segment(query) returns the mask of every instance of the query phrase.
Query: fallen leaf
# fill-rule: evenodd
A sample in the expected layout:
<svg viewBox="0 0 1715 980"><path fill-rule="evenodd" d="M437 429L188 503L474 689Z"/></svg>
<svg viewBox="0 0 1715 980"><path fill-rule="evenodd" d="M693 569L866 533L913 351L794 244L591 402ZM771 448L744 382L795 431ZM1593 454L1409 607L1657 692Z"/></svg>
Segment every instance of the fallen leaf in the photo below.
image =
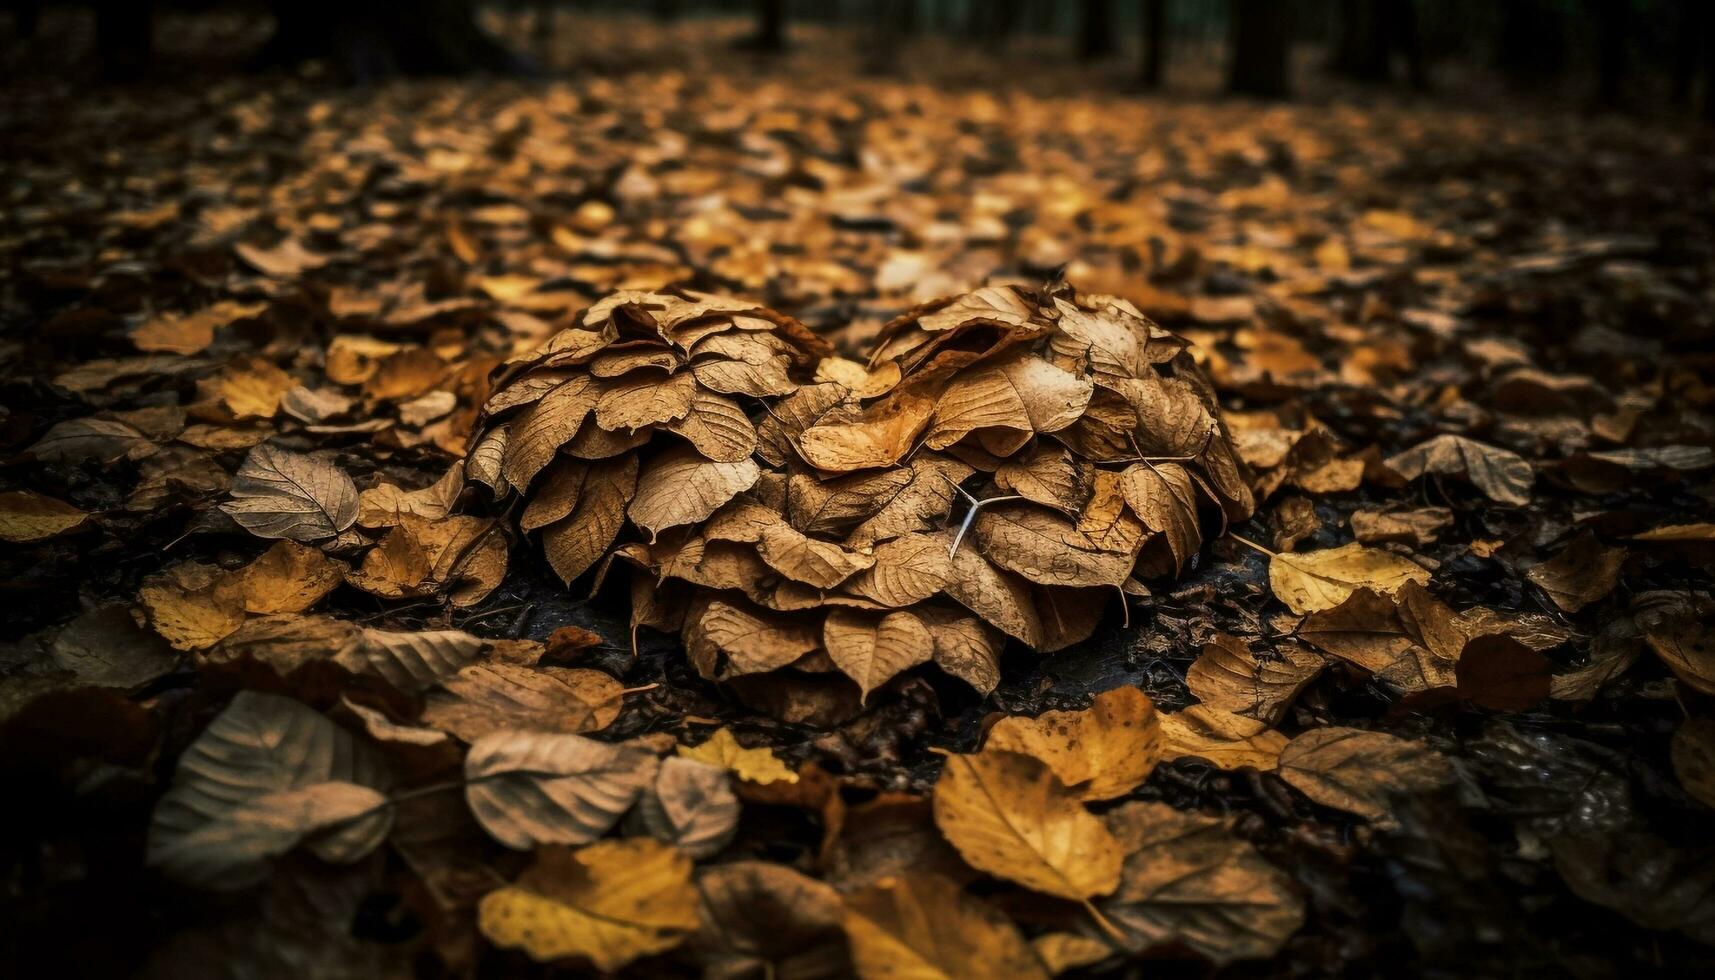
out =
<svg viewBox="0 0 1715 980"><path fill-rule="evenodd" d="M1161 755L1160 723L1151 700L1135 687L1119 687L1098 695L1087 709L1076 711L1048 711L1035 718L1006 717L989 729L984 750L1002 750L1032 756L1047 764L1059 781L1087 800L1102 800L1124 795L1147 779Z"/></svg>
<svg viewBox="0 0 1715 980"><path fill-rule="evenodd" d="M616 719L622 705L622 686L609 675L596 670L550 667L525 667L500 661L473 663L444 678L426 695L422 717L425 723L473 744L486 736L510 729L577 734L604 729Z"/></svg>
<svg viewBox="0 0 1715 980"><path fill-rule="evenodd" d="M343 565L328 558L320 551L289 540L280 540L239 573L239 586L246 611L255 614L300 613L312 607L343 581Z"/></svg>
<svg viewBox="0 0 1715 980"><path fill-rule="evenodd" d="M366 746L314 710L284 697L241 691L181 757L172 786L156 806L148 838L147 861L179 880L204 887L243 888L266 878L268 858L284 853L306 838L321 832L320 851L328 860L353 861L378 845L392 824L392 812L377 789L386 786L382 763Z"/></svg>
<svg viewBox="0 0 1715 980"><path fill-rule="evenodd" d="M932 874L908 873L889 879L847 897L844 924L857 974L865 980L899 977L945 978L949 980L988 980L995 977L1044 978L1049 976L1031 947L1004 914L967 893L954 882Z"/></svg>
<svg viewBox="0 0 1715 980"><path fill-rule="evenodd" d="M1386 459L1387 466L1409 480L1428 474L1459 476L1465 478L1493 501L1514 506L1523 506L1530 501L1529 493L1534 481L1534 472L1530 463L1515 453L1457 435L1443 434Z"/></svg>
<svg viewBox="0 0 1715 980"><path fill-rule="evenodd" d="M712 977L767 976L813 980L846 976L851 971L850 953L842 925L843 903L832 887L783 865L754 860L741 860L700 868L695 877L700 925L683 950Z"/></svg>
<svg viewBox="0 0 1715 980"><path fill-rule="evenodd" d="M675 846L694 859L710 857L722 850L736 832L741 806L731 787L729 771L723 767L679 756L662 759L653 784L640 798L626 820L626 828L632 835L645 834Z"/></svg>
<svg viewBox="0 0 1715 980"><path fill-rule="evenodd" d="M1229 820L1181 812L1163 803L1132 801L1106 814L1107 824L1126 855L1119 889L1097 904L1104 915L1123 930L1127 946L1139 952L1179 942L1217 964L1274 956L1304 923L1304 905L1287 877L1231 832Z"/></svg>
<svg viewBox="0 0 1715 980"><path fill-rule="evenodd" d="M0 493L0 540L15 544L33 543L50 539L82 527L90 517L88 513L61 501L26 490Z"/></svg>
<svg viewBox="0 0 1715 980"><path fill-rule="evenodd" d="M1675 731L1670 743L1671 763L1682 787L1695 799L1707 807L1715 810L1715 720L1707 718L1691 718L1682 723Z"/></svg>
<svg viewBox="0 0 1715 980"><path fill-rule="evenodd" d="M220 508L247 530L260 537L311 541L331 537L351 527L358 517L358 493L351 479L324 458L296 453L264 443L251 451L240 467L231 485L231 499Z"/></svg>
<svg viewBox="0 0 1715 980"><path fill-rule="evenodd" d="M1388 812L1390 794L1424 792L1452 781L1454 773L1448 760L1422 742L1354 728L1333 726L1313 729L1295 737L1280 753L1278 773L1283 780L1317 803L1361 816L1385 827L1392 825Z"/></svg>
<svg viewBox="0 0 1715 980"><path fill-rule="evenodd" d="M678 745L676 752L681 757L726 768L745 781L763 785L779 782L794 784L798 782L798 774L788 769L769 747L746 748L740 745L730 729L722 727L697 746Z"/></svg>
<svg viewBox="0 0 1715 980"><path fill-rule="evenodd" d="M514 883L486 894L477 907L477 923L483 935L500 947L521 949L540 963L576 957L603 972L615 971L641 957L673 949L698 927L695 891L691 883L692 861L677 849L649 838L601 841L576 851L544 847L534 862Z"/></svg>
<svg viewBox="0 0 1715 980"><path fill-rule="evenodd" d="M628 746L599 742L578 735L508 730L484 736L473 743L465 762L465 796L476 819L491 836L508 847L523 851L542 844L586 845L610 830L653 781L658 762L653 753Z"/></svg>
<svg viewBox="0 0 1715 980"><path fill-rule="evenodd" d="M1262 658L1252 652L1248 644L1228 634L1217 634L1186 671L1187 686L1200 702L1213 708L1258 720L1270 725L1277 724L1296 695L1326 668L1326 661L1314 653L1292 644L1282 644L1273 649L1274 656Z"/></svg>
<svg viewBox="0 0 1715 980"><path fill-rule="evenodd" d="M1275 595L1294 613L1303 615L1339 606L1359 587L1391 595L1407 582L1427 585L1431 574L1419 565L1385 551L1368 548L1354 542L1336 548L1307 552L1274 554L1269 563L1270 585Z"/></svg>
<svg viewBox="0 0 1715 980"><path fill-rule="evenodd" d="M1282 750L1288 743L1286 736L1272 729L1264 722L1205 705L1192 705L1179 711L1160 715L1163 744L1161 759L1168 760L1191 757L1205 760L1224 770L1235 770L1248 767L1263 771L1275 770Z"/></svg>
<svg viewBox="0 0 1715 980"><path fill-rule="evenodd" d="M1081 901L1111 893L1118 883L1123 854L1100 820L1083 808L1080 795L1060 781L1045 762L1014 752L990 749L975 755L949 755L934 789L933 800L935 824L971 866L1049 895Z"/></svg>
<svg viewBox="0 0 1715 980"><path fill-rule="evenodd" d="M828 655L839 669L856 682L864 699L874 690L904 670L929 661L933 654L934 641L929 631L917 617L908 612L897 612L878 617L851 610L835 609L828 613L823 629L823 642Z"/></svg>
<svg viewBox="0 0 1715 980"><path fill-rule="evenodd" d="M1557 606L1567 612L1575 612L1609 594L1618 582L1621 567L1627 557L1624 548L1603 547L1593 534L1587 531L1577 537L1553 558L1529 569L1525 576L1542 589Z"/></svg>

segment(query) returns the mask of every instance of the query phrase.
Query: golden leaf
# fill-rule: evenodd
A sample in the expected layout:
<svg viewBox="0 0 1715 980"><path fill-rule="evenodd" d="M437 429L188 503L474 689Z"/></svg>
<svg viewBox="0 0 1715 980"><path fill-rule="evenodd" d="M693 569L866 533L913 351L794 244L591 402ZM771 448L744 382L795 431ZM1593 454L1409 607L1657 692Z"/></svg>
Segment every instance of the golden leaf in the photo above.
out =
<svg viewBox="0 0 1715 980"><path fill-rule="evenodd" d="M723 727L718 729L706 740L695 746L679 745L676 750L679 756L727 768L744 781L765 785L777 782L798 783L799 775L786 767L769 747L746 748L740 745L730 729Z"/></svg>
<svg viewBox="0 0 1715 980"><path fill-rule="evenodd" d="M569 958L585 960L602 972L615 971L643 956L663 952L680 944L698 925L691 859L677 849L649 838L600 841L576 851L544 848L530 867L513 884L488 893L478 905L478 925L484 936L500 947L522 949L535 960L547 962Z"/></svg>
<svg viewBox="0 0 1715 980"><path fill-rule="evenodd" d="M1123 852L1100 820L1083 808L1081 794L1065 786L1045 763L1033 757L1003 750L988 750L975 755L949 755L933 793L934 819L942 833L972 867L1054 896L1081 901L1111 893L1119 882Z"/></svg>
<svg viewBox="0 0 1715 980"><path fill-rule="evenodd" d="M69 504L28 490L0 492L0 540L16 544L32 543L49 539L80 527L89 519L89 514Z"/></svg>
<svg viewBox="0 0 1715 980"><path fill-rule="evenodd" d="M989 730L984 750L1005 750L1032 756L1046 763L1060 781L1087 800L1104 800L1123 795L1148 779L1161 755L1162 741L1158 717L1150 698L1134 687L1116 687L1097 696L1088 708L1076 711L1048 711L1035 718L1004 717Z"/></svg>
<svg viewBox="0 0 1715 980"><path fill-rule="evenodd" d="M1248 767L1267 772L1276 768L1281 751L1288 743L1286 736L1269 728L1264 722L1205 705L1192 705L1180 711L1160 715L1163 740L1162 758L1169 760L1187 757L1201 758L1226 771Z"/></svg>
<svg viewBox="0 0 1715 980"><path fill-rule="evenodd" d="M1270 585L1276 596L1294 613L1302 615L1332 608L1345 601L1358 587L1392 595L1408 582L1427 585L1431 574L1420 565L1390 553L1352 542L1335 548L1308 552L1274 554L1269 561Z"/></svg>
<svg viewBox="0 0 1715 980"><path fill-rule="evenodd" d="M721 600L707 601L700 614L687 615L684 632L687 654L705 677L726 677L777 670L790 664L806 653L820 648L822 641L818 630L808 622L783 616L757 613ZM719 661L724 655L724 669Z"/></svg>
<svg viewBox="0 0 1715 980"><path fill-rule="evenodd" d="M909 871L846 897L844 923L858 976L867 980L908 977L941 980L991 980L998 977L1047 979L1049 974L1012 922L1000 911L965 892L958 884L938 875Z"/></svg>
<svg viewBox="0 0 1715 980"><path fill-rule="evenodd" d="M344 566L315 549L287 540L281 540L239 573L239 585L246 611L257 614L296 613L308 610L343 580Z"/></svg>

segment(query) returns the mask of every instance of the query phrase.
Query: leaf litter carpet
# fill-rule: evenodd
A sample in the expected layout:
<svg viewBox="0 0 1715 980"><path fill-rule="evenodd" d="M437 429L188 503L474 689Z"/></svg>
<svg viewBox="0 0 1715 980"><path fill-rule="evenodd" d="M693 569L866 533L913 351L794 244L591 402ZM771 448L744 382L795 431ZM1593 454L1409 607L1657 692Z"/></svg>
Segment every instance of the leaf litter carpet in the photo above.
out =
<svg viewBox="0 0 1715 980"><path fill-rule="evenodd" d="M1 535L7 543L1 744L8 774L6 956L101 975L503 976L556 967L661 976L1097 975L1129 971L1580 975L1710 964L1715 866L1705 830L1715 795L1715 650L1711 649L1710 215L1684 206L1709 170L1685 137L1616 123L1380 105L1275 107L976 89L860 78L805 55L773 69L707 54L549 82L410 83L355 93L282 78L124 91L83 102L40 80L5 95Z"/></svg>

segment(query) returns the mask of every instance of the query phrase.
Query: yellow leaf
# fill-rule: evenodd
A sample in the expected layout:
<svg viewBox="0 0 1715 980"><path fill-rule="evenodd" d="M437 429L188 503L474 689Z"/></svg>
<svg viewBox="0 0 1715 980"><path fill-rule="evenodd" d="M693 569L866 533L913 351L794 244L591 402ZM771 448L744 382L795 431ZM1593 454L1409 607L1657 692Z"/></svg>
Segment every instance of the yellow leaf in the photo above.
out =
<svg viewBox="0 0 1715 980"><path fill-rule="evenodd" d="M934 789L933 809L936 826L967 862L978 869L1045 893L1075 901L1111 893L1119 882L1123 854L1103 823L1084 808L1080 794L1064 785L1043 761L1014 752L991 749L975 755L950 755Z"/></svg>
<svg viewBox="0 0 1715 980"><path fill-rule="evenodd" d="M499 947L523 949L533 959L543 962L578 957L604 972L617 970L639 958L674 948L699 924L689 856L652 838L599 841L576 851L542 848L535 863L513 884L488 893L478 905L478 925L483 934Z"/></svg>
<svg viewBox="0 0 1715 980"><path fill-rule="evenodd" d="M1276 596L1296 614L1303 615L1332 608L1343 602L1358 588L1368 588L1391 596L1409 581L1426 586L1431 576L1426 569L1402 557L1353 542L1335 548L1308 552L1275 554L1269 562L1270 585Z"/></svg>
<svg viewBox="0 0 1715 980"><path fill-rule="evenodd" d="M89 517L88 513L61 501L30 491L11 491L0 494L0 539L10 543L30 543L46 540L80 527Z"/></svg>
<svg viewBox="0 0 1715 980"><path fill-rule="evenodd" d="M922 980L989 980L1002 977L1046 980L1049 974L1012 922L1002 912L963 891L956 883L938 875L912 871L847 896L844 923L858 976L867 980L918 978Z"/></svg>
<svg viewBox="0 0 1715 980"><path fill-rule="evenodd" d="M1162 754L1160 726L1152 701L1137 688L1121 687L1099 694L1088 708L1080 711L1047 711L1036 718L1010 717L1001 719L990 731L984 750L1000 749L1030 755L1046 763L1060 780L1087 800L1103 800L1123 795L1147 779Z"/></svg>
<svg viewBox="0 0 1715 980"><path fill-rule="evenodd" d="M240 572L240 586L246 611L257 614L296 613L309 609L342 581L344 566L315 549L287 540L279 540L266 552Z"/></svg>
<svg viewBox="0 0 1715 980"><path fill-rule="evenodd" d="M1223 769L1233 770L1248 766L1264 772L1276 768L1280 753L1289 740L1284 735L1269 728L1266 723L1205 705L1192 705L1178 712L1163 714L1160 718L1164 743L1163 758L1171 760L1186 757L1201 758Z"/></svg>
<svg viewBox="0 0 1715 980"><path fill-rule="evenodd" d="M766 784L777 782L796 783L800 777L782 762L769 747L747 748L741 746L728 728L721 727L709 738L697 746L678 746L676 751L679 756L724 767L748 782Z"/></svg>

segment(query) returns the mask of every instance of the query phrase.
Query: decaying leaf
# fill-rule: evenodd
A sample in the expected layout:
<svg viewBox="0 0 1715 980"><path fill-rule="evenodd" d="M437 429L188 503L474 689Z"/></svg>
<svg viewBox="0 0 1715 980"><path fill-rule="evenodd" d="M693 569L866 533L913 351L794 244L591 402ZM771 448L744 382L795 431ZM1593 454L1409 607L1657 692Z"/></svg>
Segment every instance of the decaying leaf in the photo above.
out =
<svg viewBox="0 0 1715 980"><path fill-rule="evenodd" d="M1387 466L1409 480L1428 474L1460 476L1466 479L1494 501L1521 507L1530 501L1529 494L1535 475L1530 463L1515 453L1458 435L1443 434L1386 459Z"/></svg>
<svg viewBox="0 0 1715 980"><path fill-rule="evenodd" d="M1161 803L1133 802L1107 813L1107 825L1126 854L1121 883L1113 895L1098 904L1105 915L1123 930L1127 945L1139 951L1179 942L1218 964L1273 956L1304 921L1304 904L1283 874L1262 858L1250 844L1232 835L1228 820L1181 812Z"/></svg>
<svg viewBox="0 0 1715 980"><path fill-rule="evenodd" d="M756 974L812 980L849 975L852 959L842 925L843 905L839 894L829 885L779 864L743 859L700 868L695 876L700 927L684 946L687 953L711 975L736 977Z"/></svg>
<svg viewBox="0 0 1715 980"><path fill-rule="evenodd" d="M1282 750L1288 743L1286 736L1268 727L1265 722L1205 705L1192 705L1180 711L1159 715L1163 741L1162 759L1167 760L1188 757L1203 759L1222 769L1232 770L1248 767L1263 771L1275 770Z"/></svg>
<svg viewBox="0 0 1715 980"><path fill-rule="evenodd" d="M1423 792L1451 781L1454 775L1448 760L1424 743L1377 732L1335 726L1313 729L1292 740L1280 753L1278 772L1281 778L1314 801L1388 825L1389 794Z"/></svg>
<svg viewBox="0 0 1715 980"><path fill-rule="evenodd" d="M1312 652L1290 644L1276 646L1269 657L1260 657L1236 637L1221 634L1205 645L1202 652L1187 670L1187 686L1202 704L1230 713L1256 719L1270 725L1277 724L1295 696L1325 668L1325 660Z"/></svg>
<svg viewBox="0 0 1715 980"><path fill-rule="evenodd" d="M1616 585L1626 554L1624 549L1603 547L1592 533L1585 532L1551 559L1533 567L1526 573L1528 578L1542 589L1558 607L1568 612L1575 612L1607 595Z"/></svg>

